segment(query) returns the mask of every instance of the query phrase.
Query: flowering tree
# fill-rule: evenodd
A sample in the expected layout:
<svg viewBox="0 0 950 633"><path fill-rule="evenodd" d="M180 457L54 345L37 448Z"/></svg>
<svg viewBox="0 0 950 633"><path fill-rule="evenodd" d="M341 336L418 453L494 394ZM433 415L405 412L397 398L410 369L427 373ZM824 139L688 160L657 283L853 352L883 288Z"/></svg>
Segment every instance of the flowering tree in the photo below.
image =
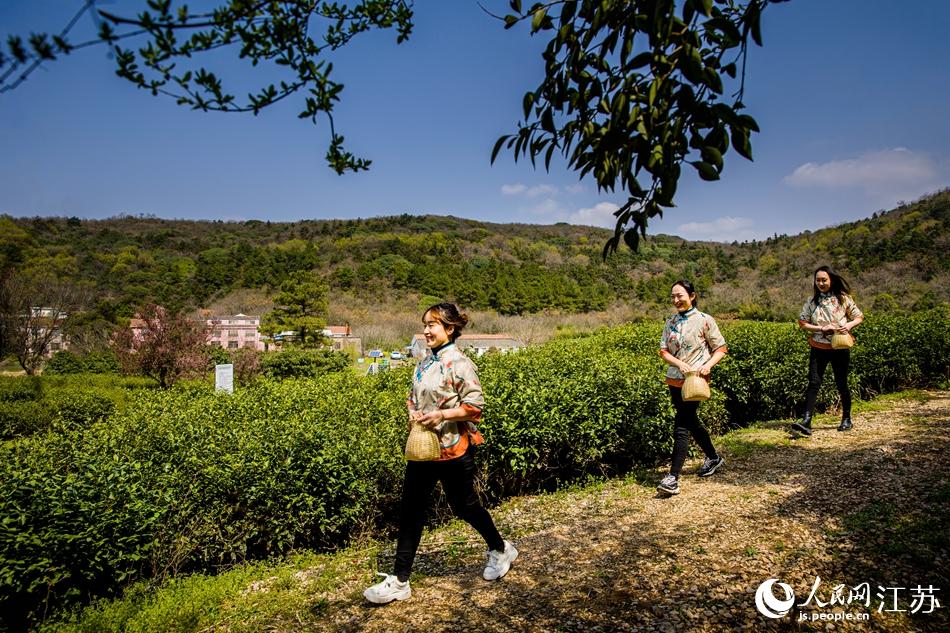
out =
<svg viewBox="0 0 950 633"><path fill-rule="evenodd" d="M205 324L196 322L179 313L174 313L159 305L148 304L128 326L117 331L113 337L116 354L123 369L128 373L139 373L156 380L162 388L167 388L181 378L201 373L207 368L209 361L207 343L209 339L210 330Z"/></svg>

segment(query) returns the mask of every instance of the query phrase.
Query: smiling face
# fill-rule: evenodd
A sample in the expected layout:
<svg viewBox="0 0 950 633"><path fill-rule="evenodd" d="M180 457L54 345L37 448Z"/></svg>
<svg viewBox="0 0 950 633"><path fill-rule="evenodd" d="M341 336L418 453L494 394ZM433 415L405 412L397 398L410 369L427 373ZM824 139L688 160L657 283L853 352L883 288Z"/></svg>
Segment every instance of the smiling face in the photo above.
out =
<svg viewBox="0 0 950 633"><path fill-rule="evenodd" d="M830 275L825 271L819 271L815 274L814 281L815 285L818 290L823 293L826 293L830 291L832 284Z"/></svg>
<svg viewBox="0 0 950 633"><path fill-rule="evenodd" d="M695 299L695 293L691 295L689 293L682 285L676 284L671 288L671 302L678 311L682 312L690 309Z"/></svg>
<svg viewBox="0 0 950 633"><path fill-rule="evenodd" d="M451 335L454 331L454 326L446 326L430 311L423 316L424 330L424 334L428 348L432 349L440 347L448 343Z"/></svg>

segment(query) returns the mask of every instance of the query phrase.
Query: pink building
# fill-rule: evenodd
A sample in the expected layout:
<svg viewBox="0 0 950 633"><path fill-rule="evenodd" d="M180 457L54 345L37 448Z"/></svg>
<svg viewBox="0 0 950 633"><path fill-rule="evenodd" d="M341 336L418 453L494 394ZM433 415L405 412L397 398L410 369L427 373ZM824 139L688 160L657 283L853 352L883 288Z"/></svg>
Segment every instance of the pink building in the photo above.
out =
<svg viewBox="0 0 950 633"><path fill-rule="evenodd" d="M227 349L253 348L262 351L266 349L265 343L259 330L260 316L236 315L206 316L206 323L212 328L209 343Z"/></svg>

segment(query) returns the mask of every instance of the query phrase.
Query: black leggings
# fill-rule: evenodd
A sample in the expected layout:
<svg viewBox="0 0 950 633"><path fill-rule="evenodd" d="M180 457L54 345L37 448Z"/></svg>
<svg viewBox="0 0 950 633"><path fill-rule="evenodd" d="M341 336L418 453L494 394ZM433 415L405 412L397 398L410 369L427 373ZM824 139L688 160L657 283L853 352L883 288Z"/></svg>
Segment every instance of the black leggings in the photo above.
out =
<svg viewBox="0 0 950 633"><path fill-rule="evenodd" d="M806 406L805 413L810 414L814 412L817 396L829 361L832 366L836 386L840 396L843 417L850 417L851 411L851 396L848 387L848 378L850 355L850 349L820 349L812 347L810 351L809 374L809 382L806 397Z"/></svg>
<svg viewBox="0 0 950 633"><path fill-rule="evenodd" d="M402 499L399 534L393 573L403 582L409 579L414 559L421 537L436 482L440 481L454 514L474 527L484 539L489 549L503 552L505 545L487 510L481 505L474 486L476 469L474 455L474 447L470 446L463 456L445 461L407 462Z"/></svg>
<svg viewBox="0 0 950 633"><path fill-rule="evenodd" d="M669 388L673 404L676 411L674 426L674 447L670 475L679 476L688 453L689 436L692 435L703 451L707 458L714 459L717 454L709 435L698 419L697 411L700 403L696 401L689 402L683 401L681 388L670 385Z"/></svg>

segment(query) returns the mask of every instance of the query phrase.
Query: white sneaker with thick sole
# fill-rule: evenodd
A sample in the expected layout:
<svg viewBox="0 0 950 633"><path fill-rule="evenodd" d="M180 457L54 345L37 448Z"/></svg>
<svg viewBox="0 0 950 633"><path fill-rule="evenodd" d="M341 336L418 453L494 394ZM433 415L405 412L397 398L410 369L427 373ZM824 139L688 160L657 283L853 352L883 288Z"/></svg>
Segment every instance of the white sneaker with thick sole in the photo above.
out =
<svg viewBox="0 0 950 633"><path fill-rule="evenodd" d="M488 553L488 560L483 574L483 578L490 581L499 579L506 575L510 568L512 563L518 556L518 551L513 544L506 540L505 542L505 548L502 553L491 549Z"/></svg>
<svg viewBox="0 0 950 633"><path fill-rule="evenodd" d="M376 604L385 604L397 600L407 600L411 595L411 589L408 581L404 582L400 582L396 576L377 572L377 575L384 577L384 580L364 590L363 595L370 602Z"/></svg>

